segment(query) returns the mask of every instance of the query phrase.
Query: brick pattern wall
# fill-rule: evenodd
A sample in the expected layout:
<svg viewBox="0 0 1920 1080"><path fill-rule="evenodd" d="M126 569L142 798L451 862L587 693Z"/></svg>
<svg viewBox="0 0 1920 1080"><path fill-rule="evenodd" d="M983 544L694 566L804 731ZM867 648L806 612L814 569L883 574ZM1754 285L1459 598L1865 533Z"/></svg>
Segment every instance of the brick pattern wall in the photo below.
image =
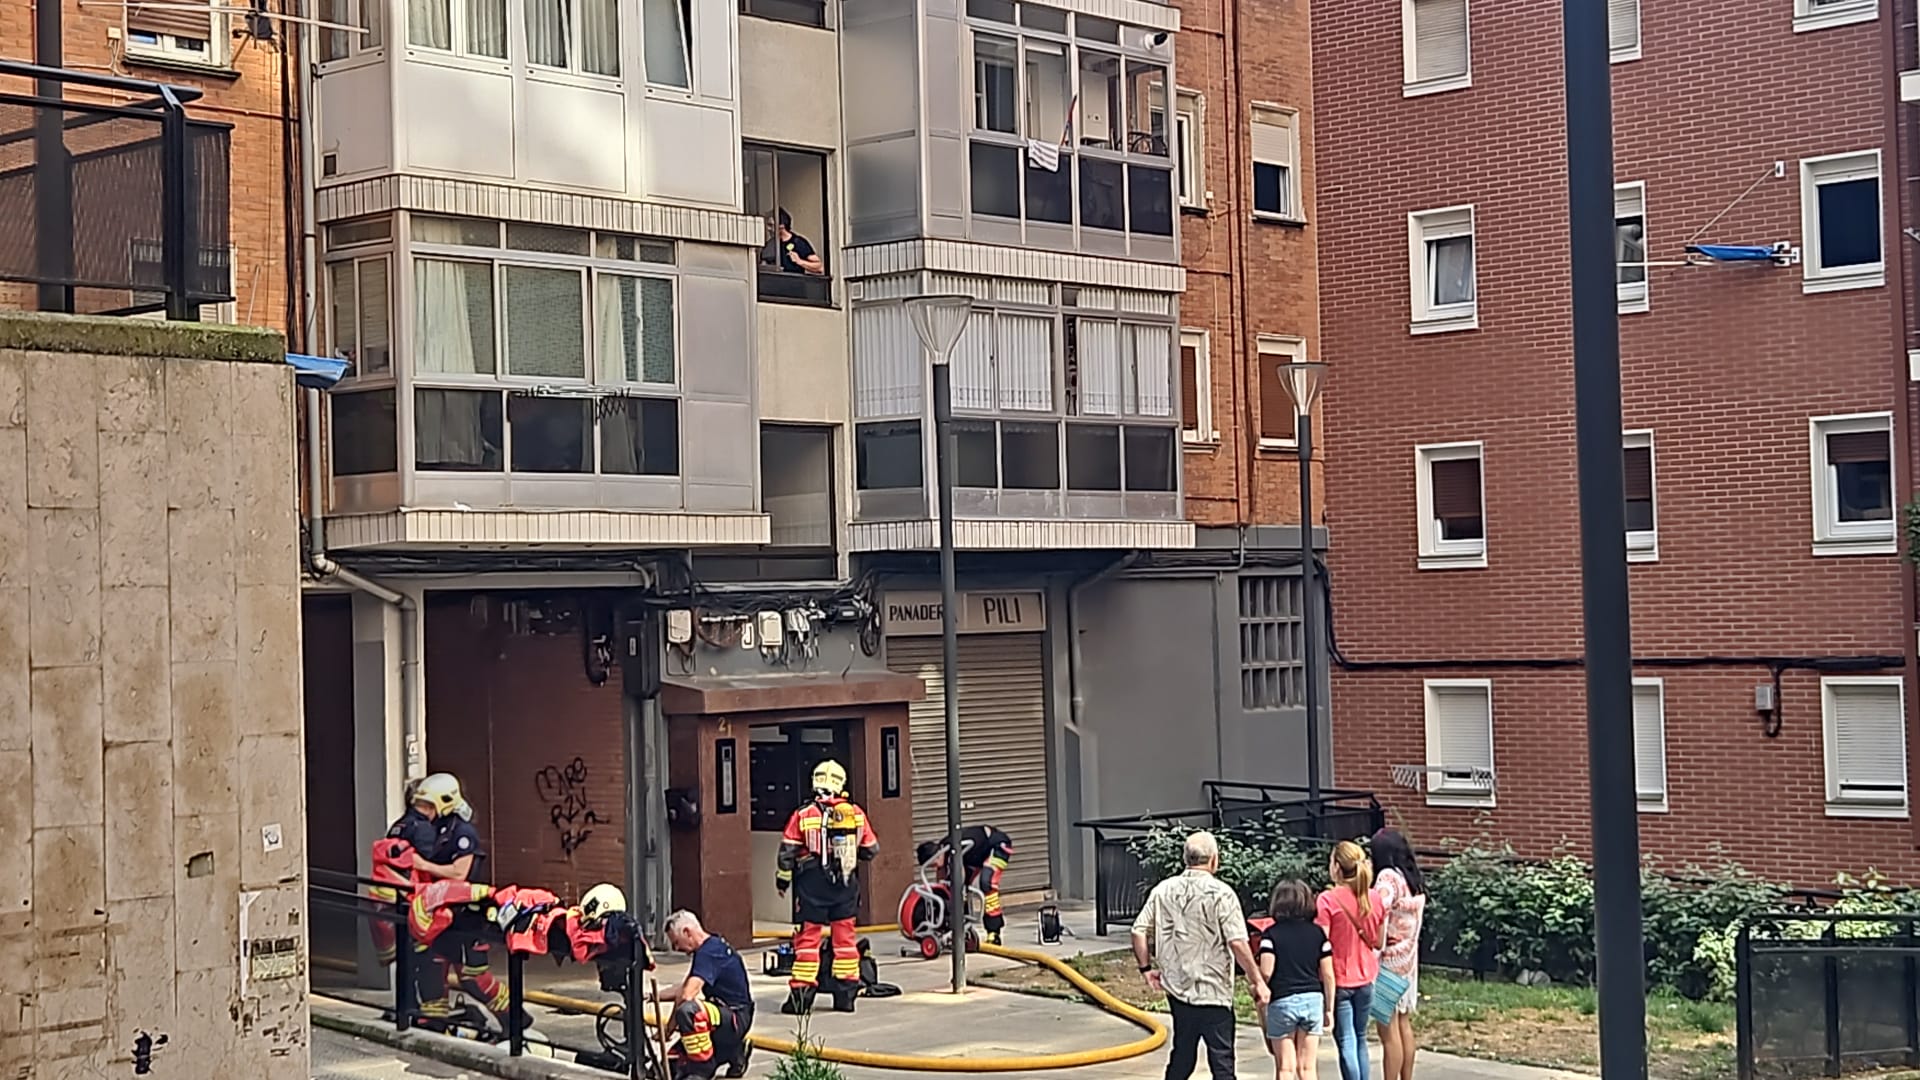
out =
<svg viewBox="0 0 1920 1080"><path fill-rule="evenodd" d="M1209 332L1211 413L1218 440L1210 446L1189 445L1184 455L1187 515L1201 525L1271 524L1299 520L1298 470L1293 450L1258 449L1260 390L1253 335L1268 333L1305 339L1310 360L1320 358L1315 256L1313 98L1308 59L1308 10L1305 0L1255 3L1244 0L1179 0L1182 27L1176 38L1176 82L1203 98L1204 186L1213 196L1203 211L1181 213L1182 258L1189 284L1180 302L1181 326ZM1305 225L1256 222L1251 217L1250 109L1255 102L1299 110L1299 155L1294 174L1307 221Z"/></svg>
<svg viewBox="0 0 1920 1080"><path fill-rule="evenodd" d="M601 881L625 882L624 740L623 707L618 666L603 685L593 686L584 675L581 633L511 636L495 621L480 627L470 615L468 594L428 601L425 629L425 664L429 771L449 771L459 777L489 855L484 876L493 883L537 885L573 899ZM563 850L554 772L562 772L577 758L587 767L584 784L571 789L586 800L563 809L576 815L566 827L578 841L571 854Z"/></svg>
<svg viewBox="0 0 1920 1080"><path fill-rule="evenodd" d="M1324 354L1335 370L1326 409L1334 620L1342 652L1354 661L1578 657L1582 643L1565 231L1566 227L1559 9L1513 0L1473 0L1471 89L1403 99L1399 7L1356 0L1322 0L1314 23ZM1802 296L1800 269L1739 265L1650 271L1651 312L1621 317L1624 426L1654 429L1660 561L1632 567L1634 654L1644 657L1902 654L1899 564L1893 556L1812 557L1808 417L1894 408L1904 356L1893 355L1894 288ZM1651 259L1676 259L1693 233L1733 203L1705 240L1736 243L1806 242L1800 216L1799 158L1885 146L1891 95L1882 53L1888 21L1794 34L1789 0L1769 0L1764 11L1739 13L1643 4L1643 59L1614 65L1616 179L1645 182ZM1788 674L1781 737L1763 738L1751 700L1763 666L1666 671L1670 814L1641 816L1646 849L1680 860L1717 841L1756 869L1810 883L1864 865L1920 877L1908 823L1826 818L1818 677ZM1528 851L1587 839L1582 673L1454 670L1398 673L1334 671L1335 760L1341 785L1385 790L1420 844L1472 835L1473 812L1436 809L1388 784L1388 764L1425 761L1422 678L1491 674L1499 805L1485 824ZM1416 444L1483 440L1489 569L1420 572L1416 567ZM1407 213L1468 202L1476 206L1479 331L1409 336ZM1719 93L1699 92L1702 52L1770 57ZM1787 170L1735 202L1779 158ZM1898 190L1896 161L1888 150L1882 190Z"/></svg>

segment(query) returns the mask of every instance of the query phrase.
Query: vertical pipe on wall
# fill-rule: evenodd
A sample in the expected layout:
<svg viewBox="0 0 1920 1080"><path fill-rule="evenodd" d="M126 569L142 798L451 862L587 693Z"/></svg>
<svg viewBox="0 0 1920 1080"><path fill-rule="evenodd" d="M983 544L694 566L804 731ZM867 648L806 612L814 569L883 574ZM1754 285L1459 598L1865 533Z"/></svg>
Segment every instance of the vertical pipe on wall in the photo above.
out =
<svg viewBox="0 0 1920 1080"><path fill-rule="evenodd" d="M1888 114L1886 140L1893 174L1892 197L1884 199L1887 277L1895 285L1892 309L1894 407L1893 414L1895 501L1900 510L1895 540L1902 554L1899 564L1902 621L1900 628L1904 669L1909 774L1920 751L1920 720L1915 704L1920 701L1920 641L1916 637L1916 624L1920 624L1920 598L1916 597L1915 553L1905 536L1906 510L1914 498L1914 453L1910 321L1920 310L1920 282L1908 281L1905 225L1914 184L1920 177L1915 157L1920 148L1908 130L1914 116L1913 106L1901 100L1902 42L1912 40L1916 18L1912 3L1896 2L1882 40ZM1915 844L1920 844L1920 817L1909 824ZM1919 52L1913 62L1920 67Z"/></svg>
<svg viewBox="0 0 1920 1080"><path fill-rule="evenodd" d="M1599 997L1600 1063L1604 1080L1646 1080L1645 981L1632 714L1632 666L1625 535L1620 368L1614 240L1613 169L1608 0L1563 0L1563 30L1573 362L1580 521L1592 847L1594 859L1596 976Z"/></svg>

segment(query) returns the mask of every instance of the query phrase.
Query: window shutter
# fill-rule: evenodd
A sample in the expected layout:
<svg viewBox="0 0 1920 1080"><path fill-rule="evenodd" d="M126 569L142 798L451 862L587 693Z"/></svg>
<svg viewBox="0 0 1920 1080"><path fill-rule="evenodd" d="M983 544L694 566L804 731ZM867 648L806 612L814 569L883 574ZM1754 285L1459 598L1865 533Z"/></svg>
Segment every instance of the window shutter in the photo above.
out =
<svg viewBox="0 0 1920 1080"><path fill-rule="evenodd" d="M1830 433L1827 437L1827 455L1829 464L1849 464L1885 462L1890 460L1890 435L1884 431Z"/></svg>
<svg viewBox="0 0 1920 1080"><path fill-rule="evenodd" d="M1903 801L1905 790L1905 736L1899 687L1892 685L1830 685L1832 755L1836 793L1840 798L1888 802Z"/></svg>
<svg viewBox="0 0 1920 1080"><path fill-rule="evenodd" d="M1465 770L1476 766L1490 770L1494 767L1489 691L1481 687L1442 687L1431 690L1433 713L1430 730L1429 764L1453 770ZM1476 783L1462 776L1449 774L1444 779L1448 787L1485 790L1485 782Z"/></svg>
<svg viewBox="0 0 1920 1080"><path fill-rule="evenodd" d="M1263 352L1259 356L1260 428L1262 438L1291 441L1296 437L1296 411L1289 395L1281 383L1279 367L1290 361L1285 355Z"/></svg>
<svg viewBox="0 0 1920 1080"><path fill-rule="evenodd" d="M1434 517L1443 519L1480 517L1481 513L1481 461L1477 458L1459 458L1434 461L1431 466L1432 506Z"/></svg>
<svg viewBox="0 0 1920 1080"><path fill-rule="evenodd" d="M1260 162L1291 167L1293 142L1292 132L1293 116L1279 110L1256 107L1253 111L1251 138L1253 159Z"/></svg>
<svg viewBox="0 0 1920 1080"><path fill-rule="evenodd" d="M1625 500L1629 502L1651 502L1653 497L1652 453L1649 447L1627 447L1623 454L1623 472Z"/></svg>
<svg viewBox="0 0 1920 1080"><path fill-rule="evenodd" d="M209 2L206 11L180 10L180 5L197 3L199 0L165 0L173 6L164 8L142 3L138 0L126 0L126 26L128 30L173 35L211 41L214 15Z"/></svg>
<svg viewBox="0 0 1920 1080"><path fill-rule="evenodd" d="M1468 71L1468 0L1413 0L1415 81L1423 82L1465 75Z"/></svg>
<svg viewBox="0 0 1920 1080"><path fill-rule="evenodd" d="M1181 416L1183 428L1192 431L1199 431L1198 416L1198 348L1192 345L1182 344L1180 352L1180 372Z"/></svg>
<svg viewBox="0 0 1920 1080"><path fill-rule="evenodd" d="M1667 785L1664 750L1663 690L1658 686L1635 686L1633 690L1633 730L1635 753L1636 787L1639 798L1644 801L1657 801L1665 798Z"/></svg>
<svg viewBox="0 0 1920 1080"><path fill-rule="evenodd" d="M1608 5L1610 50L1616 52L1627 52L1638 48L1640 36L1639 19L1639 0L1609 0Z"/></svg>

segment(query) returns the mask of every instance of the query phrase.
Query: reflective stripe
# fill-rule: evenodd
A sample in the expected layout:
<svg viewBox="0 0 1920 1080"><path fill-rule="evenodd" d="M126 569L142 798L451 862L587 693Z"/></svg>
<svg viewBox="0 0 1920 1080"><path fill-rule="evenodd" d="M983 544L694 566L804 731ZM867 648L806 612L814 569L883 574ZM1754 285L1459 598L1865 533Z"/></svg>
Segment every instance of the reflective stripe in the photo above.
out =
<svg viewBox="0 0 1920 1080"><path fill-rule="evenodd" d="M987 860L987 865L996 869L1004 871L1008 866L1008 860L998 854L989 856Z"/></svg>

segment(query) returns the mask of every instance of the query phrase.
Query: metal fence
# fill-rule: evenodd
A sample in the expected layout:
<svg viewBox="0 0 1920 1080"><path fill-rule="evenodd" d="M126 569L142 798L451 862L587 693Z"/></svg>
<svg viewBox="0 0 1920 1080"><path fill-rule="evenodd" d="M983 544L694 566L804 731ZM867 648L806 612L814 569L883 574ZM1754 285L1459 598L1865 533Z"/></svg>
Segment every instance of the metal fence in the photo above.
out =
<svg viewBox="0 0 1920 1080"><path fill-rule="evenodd" d="M198 89L0 60L0 222L0 284L4 306L75 313L132 314L163 310L173 319L196 320L200 305L231 301L230 230L230 125L190 119L183 105L200 97ZM121 104L74 100L65 91L75 87L132 97Z"/></svg>
<svg viewBox="0 0 1920 1080"><path fill-rule="evenodd" d="M1301 841L1324 842L1367 836L1384 825L1384 812L1372 792L1323 789L1319 799L1309 798L1302 786L1211 780L1202 783L1205 808L1076 821L1075 827L1091 831L1094 843L1096 934L1105 935L1112 924L1128 924L1137 914L1155 878L1135 850L1135 843L1161 828L1206 829L1229 834L1274 829Z"/></svg>
<svg viewBox="0 0 1920 1080"><path fill-rule="evenodd" d="M1845 914L1810 911L1760 915L1742 927L1735 940L1737 1053L1739 1080L1839 1076L1849 1072L1920 1066L1920 916Z"/></svg>
<svg viewBox="0 0 1920 1080"><path fill-rule="evenodd" d="M612 982L618 997L594 1014L598 1047L572 1045L543 1034L530 1038L526 1004L525 955L506 949L504 934L484 917L458 918L434 940L438 943L484 940L495 958L506 957L508 1000L505 1017L473 1016L474 1008L448 1016L425 1017L420 1008L417 984L433 970L413 946L409 925L409 888L334 871L310 867L309 901L314 939L313 968L355 973L361 977L326 981L315 977L311 993L377 1009L399 1032L424 1026L484 1042L505 1043L509 1057L528 1056L530 1048L562 1052L576 1063L639 1080L667 1080L666 1064L653 1043L645 1020L644 965L639 950L618 959L599 961L603 989ZM364 966L351 957L322 955L322 937L357 952L366 947L360 932L378 923L392 928L394 939L392 967ZM365 891L374 886L398 891L398 901L379 900Z"/></svg>

